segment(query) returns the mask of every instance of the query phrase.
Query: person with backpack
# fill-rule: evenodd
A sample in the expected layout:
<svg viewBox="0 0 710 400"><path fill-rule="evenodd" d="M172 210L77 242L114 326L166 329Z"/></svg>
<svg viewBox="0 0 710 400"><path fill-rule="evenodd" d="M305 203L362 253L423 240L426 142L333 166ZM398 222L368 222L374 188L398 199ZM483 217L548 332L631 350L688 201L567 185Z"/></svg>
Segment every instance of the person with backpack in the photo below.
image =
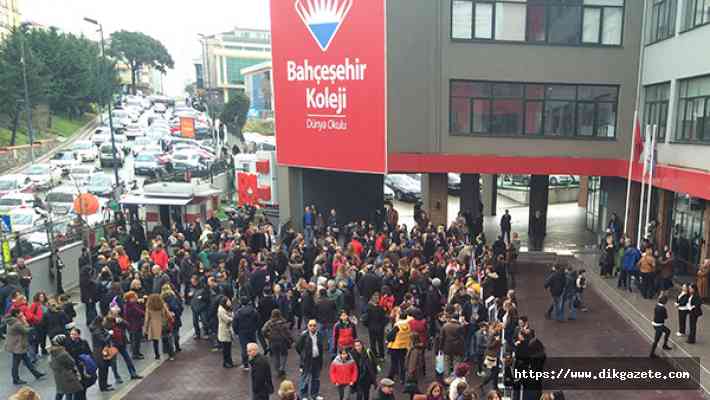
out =
<svg viewBox="0 0 710 400"><path fill-rule="evenodd" d="M172 324L167 340L175 352L181 352L180 343L180 338L179 333L182 326L182 320L183 306L181 300L180 300L170 284L165 284L161 289L161 297L165 303L172 317Z"/></svg>
<svg viewBox="0 0 710 400"><path fill-rule="evenodd" d="M68 339L65 335L61 334L53 337L51 340L52 345L49 350L51 357L49 365L53 373L55 382L56 392L55 400L61 400L65 397L69 400L84 400L84 390L79 377L76 372L76 362L67 351L64 346Z"/></svg>
<svg viewBox="0 0 710 400"><path fill-rule="evenodd" d="M272 310L270 319L262 326L262 335L268 342L273 365L279 377L283 379L286 375L286 370L288 351L292 344L293 340L290 333L288 321L283 318L279 308Z"/></svg>
<svg viewBox="0 0 710 400"><path fill-rule="evenodd" d="M339 321L334 325L333 332L333 344L338 348L344 348L348 349L352 347L355 339L357 338L357 331L355 325L351 321L347 311L343 310L340 312Z"/></svg>
<svg viewBox="0 0 710 400"><path fill-rule="evenodd" d="M93 357L91 349L87 341L81 338L81 329L75 328L70 331L69 339L64 342L64 347L74 360L83 389L81 399L86 399L86 390L97 382L98 376L98 370L96 362Z"/></svg>

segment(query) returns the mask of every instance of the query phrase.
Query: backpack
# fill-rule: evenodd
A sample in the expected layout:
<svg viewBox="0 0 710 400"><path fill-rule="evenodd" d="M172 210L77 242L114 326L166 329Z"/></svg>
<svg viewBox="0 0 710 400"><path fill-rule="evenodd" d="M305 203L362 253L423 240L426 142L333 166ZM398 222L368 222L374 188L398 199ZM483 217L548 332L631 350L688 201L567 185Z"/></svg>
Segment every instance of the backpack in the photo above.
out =
<svg viewBox="0 0 710 400"><path fill-rule="evenodd" d="M92 386L96 383L97 379L97 365L93 357L89 354L80 354L78 357L78 368L80 371L80 379L83 386L86 389Z"/></svg>

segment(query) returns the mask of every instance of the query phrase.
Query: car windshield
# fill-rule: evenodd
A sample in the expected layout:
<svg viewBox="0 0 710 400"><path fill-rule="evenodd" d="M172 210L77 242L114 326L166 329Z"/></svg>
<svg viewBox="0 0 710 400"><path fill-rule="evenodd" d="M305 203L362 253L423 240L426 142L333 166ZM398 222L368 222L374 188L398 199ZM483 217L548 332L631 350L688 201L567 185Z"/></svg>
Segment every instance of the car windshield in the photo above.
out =
<svg viewBox="0 0 710 400"><path fill-rule="evenodd" d="M136 161L154 161L155 157L154 155L150 154L142 154L136 157Z"/></svg>
<svg viewBox="0 0 710 400"><path fill-rule="evenodd" d="M66 152L64 153L61 152L54 155L53 160L69 160L73 159L73 154L71 153Z"/></svg>
<svg viewBox="0 0 710 400"><path fill-rule="evenodd" d="M30 214L16 214L12 216L12 218L13 224L18 225L32 225L33 223L33 216Z"/></svg>
<svg viewBox="0 0 710 400"><path fill-rule="evenodd" d="M148 145L152 143L153 142L151 139L144 137L139 138L135 139L134 144L135 145Z"/></svg>
<svg viewBox="0 0 710 400"><path fill-rule="evenodd" d="M177 154L173 156L173 159L183 161L188 160L188 159L187 155L181 154Z"/></svg>
<svg viewBox="0 0 710 400"><path fill-rule="evenodd" d="M74 198L73 194L64 192L52 192L47 195L46 200L47 202L62 203L72 203L74 199Z"/></svg>
<svg viewBox="0 0 710 400"><path fill-rule="evenodd" d="M36 164L27 168L24 173L27 175L44 175L49 173L49 167L46 165L40 165Z"/></svg>
<svg viewBox="0 0 710 400"><path fill-rule="evenodd" d="M0 199L0 206L18 206L22 204L22 200L21 199L13 198L4 198Z"/></svg>
<svg viewBox="0 0 710 400"><path fill-rule="evenodd" d="M92 172L92 168L88 167L79 167L77 168L72 168L70 172L71 175L80 175L89 174Z"/></svg>
<svg viewBox="0 0 710 400"><path fill-rule="evenodd" d="M0 180L0 190L9 190L16 189L18 186L16 180L7 179L5 180Z"/></svg>

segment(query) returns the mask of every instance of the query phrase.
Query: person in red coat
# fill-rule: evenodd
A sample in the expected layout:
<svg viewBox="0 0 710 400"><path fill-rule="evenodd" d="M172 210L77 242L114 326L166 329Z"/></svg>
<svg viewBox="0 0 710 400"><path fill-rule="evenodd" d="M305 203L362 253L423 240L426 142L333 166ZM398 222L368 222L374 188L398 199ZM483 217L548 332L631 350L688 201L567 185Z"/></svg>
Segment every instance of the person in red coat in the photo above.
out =
<svg viewBox="0 0 710 400"><path fill-rule="evenodd" d="M158 243L151 253L150 257L153 262L160 267L163 272L167 272L169 257L162 243Z"/></svg>
<svg viewBox="0 0 710 400"><path fill-rule="evenodd" d="M358 376L358 370L356 364L345 348L341 348L337 357L333 361L330 366L330 376L331 382L337 386L340 400L351 397L353 387L357 380Z"/></svg>
<svg viewBox="0 0 710 400"><path fill-rule="evenodd" d="M334 338L333 343L338 348L348 349L353 347L354 341L357 337L357 332L355 326L351 321L347 311L341 311L338 323L334 326L333 333Z"/></svg>

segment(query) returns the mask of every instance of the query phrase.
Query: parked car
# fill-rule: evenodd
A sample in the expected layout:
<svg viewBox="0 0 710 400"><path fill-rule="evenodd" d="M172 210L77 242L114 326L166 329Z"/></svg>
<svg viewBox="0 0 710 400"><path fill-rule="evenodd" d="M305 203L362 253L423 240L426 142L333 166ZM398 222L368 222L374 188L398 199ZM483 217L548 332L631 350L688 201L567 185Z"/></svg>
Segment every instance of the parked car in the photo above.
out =
<svg viewBox="0 0 710 400"><path fill-rule="evenodd" d="M390 187L394 192L394 196L396 200L411 202L415 202L420 201L422 197L421 186L421 182L407 175L386 175L384 180L386 185Z"/></svg>
<svg viewBox="0 0 710 400"><path fill-rule="evenodd" d="M94 144L90 141L86 140L82 140L74 143L72 150L76 155L81 162L94 161L98 158L98 154L97 149Z"/></svg>
<svg viewBox="0 0 710 400"><path fill-rule="evenodd" d="M30 193L34 190L34 185L31 179L25 175L19 174L15 174L9 175L0 176L0 197L10 193L17 192Z"/></svg>
<svg viewBox="0 0 710 400"><path fill-rule="evenodd" d="M31 165L24 170L22 174L30 179L33 183L36 190L47 190L60 183L62 178L61 176L62 172L61 169L53 167L50 163L40 163Z"/></svg>
<svg viewBox="0 0 710 400"><path fill-rule="evenodd" d="M23 193L10 193L0 198L0 214L5 215L15 208L32 208L34 204L34 195L29 193Z"/></svg>
<svg viewBox="0 0 710 400"><path fill-rule="evenodd" d="M511 186L528 186L530 180L529 175L503 175L503 184Z"/></svg>
<svg viewBox="0 0 710 400"><path fill-rule="evenodd" d="M35 212L33 208L29 207L22 208L15 208L11 210L8 214L10 216L11 224L11 228L13 232L24 232L32 229L41 217Z"/></svg>
<svg viewBox="0 0 710 400"><path fill-rule="evenodd" d="M100 164L103 169L109 166L116 164L121 167L122 167L124 163L125 157L123 150L118 143L116 146L116 150L115 159L114 157L112 145L110 143L102 144L99 150L99 154Z"/></svg>
<svg viewBox="0 0 710 400"><path fill-rule="evenodd" d="M77 155L72 151L60 151L55 153L50 160L50 165L56 168L60 168L63 170L68 171L72 167L77 165L81 163Z"/></svg>
<svg viewBox="0 0 710 400"><path fill-rule="evenodd" d="M550 186L567 186L572 185L576 182L575 181L574 177L570 175L550 175L549 178L549 182Z"/></svg>
<svg viewBox="0 0 710 400"><path fill-rule="evenodd" d="M452 195L460 195L461 191L461 178L459 174L453 173L449 173L447 174L448 178L448 193Z"/></svg>
<svg viewBox="0 0 710 400"><path fill-rule="evenodd" d="M386 185L383 185L384 200L390 202L394 200L394 192L391 188Z"/></svg>
<svg viewBox="0 0 710 400"><path fill-rule="evenodd" d="M95 133L92 137L92 143L96 146L98 147L105 143L110 143L111 138L109 133L105 133L103 132L101 133Z"/></svg>
<svg viewBox="0 0 710 400"><path fill-rule="evenodd" d="M137 155L133 162L134 168L134 172L136 176L140 175L149 176L159 176L161 172L162 168L161 159L160 161L159 157L161 153L157 152L146 152L141 153Z"/></svg>
<svg viewBox="0 0 710 400"><path fill-rule="evenodd" d="M73 207L74 200L78 196L79 192L75 186L65 185L52 190L46 195L45 201L50 212L60 215L66 215Z"/></svg>
<svg viewBox="0 0 710 400"><path fill-rule="evenodd" d="M91 176L87 184L87 190L88 192L97 196L108 197L112 195L114 188L115 179L111 175L102 173L98 173Z"/></svg>
<svg viewBox="0 0 710 400"><path fill-rule="evenodd" d="M98 171L95 166L83 165L82 165L71 168L69 171L69 177L74 181L77 186L83 186L87 184L91 175Z"/></svg>

